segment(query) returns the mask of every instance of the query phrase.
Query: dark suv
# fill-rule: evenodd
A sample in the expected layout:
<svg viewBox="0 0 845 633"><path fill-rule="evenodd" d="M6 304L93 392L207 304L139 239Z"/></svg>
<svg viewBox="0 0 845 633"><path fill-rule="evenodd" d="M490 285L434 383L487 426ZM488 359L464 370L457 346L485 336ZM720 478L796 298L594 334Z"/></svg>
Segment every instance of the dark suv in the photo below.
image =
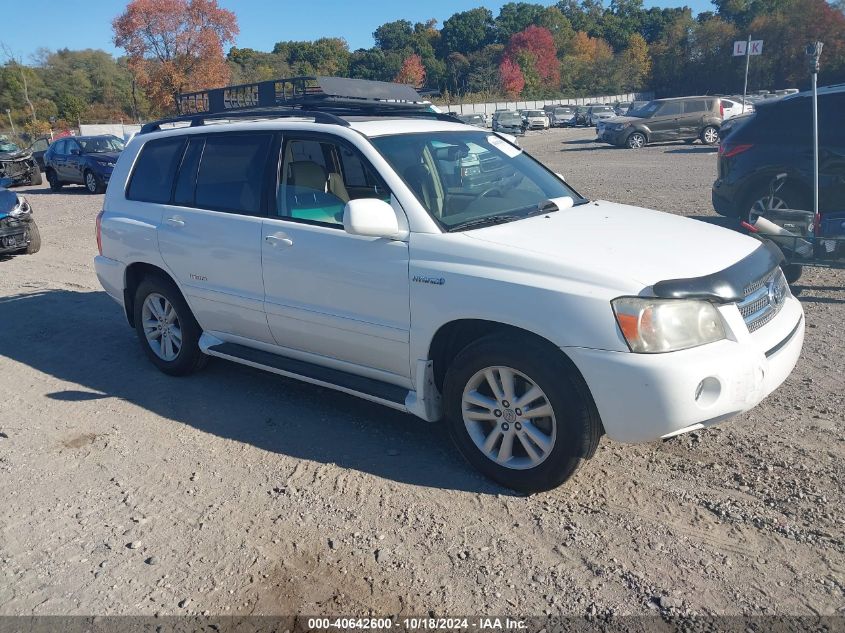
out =
<svg viewBox="0 0 845 633"><path fill-rule="evenodd" d="M604 126L600 140L619 146L638 149L651 142L682 140L689 143L699 139L704 143L712 145L718 143L723 117L721 101L718 97L708 96L697 96L653 100L638 109L630 111L627 116L615 118Z"/></svg>
<svg viewBox="0 0 845 633"><path fill-rule="evenodd" d="M747 219L751 210L762 211L773 208L812 209L812 100L809 91L775 100L756 102L756 113L728 121L731 125L719 149L717 178L712 187L712 203L717 213ZM845 210L845 84L819 88L818 109L819 125L819 211ZM769 199L770 184L775 176L783 173L788 177L773 200Z"/></svg>

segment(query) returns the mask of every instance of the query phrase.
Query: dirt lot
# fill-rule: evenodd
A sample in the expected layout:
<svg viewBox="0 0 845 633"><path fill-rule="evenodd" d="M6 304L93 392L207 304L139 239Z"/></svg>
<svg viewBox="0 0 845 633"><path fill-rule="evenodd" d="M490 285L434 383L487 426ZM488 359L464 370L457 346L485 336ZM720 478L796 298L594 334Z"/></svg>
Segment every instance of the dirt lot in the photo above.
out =
<svg viewBox="0 0 845 633"><path fill-rule="evenodd" d="M0 614L353 614L597 614L845 614L845 435L844 422L845 273L808 271L799 286L808 326L804 357L784 386L753 411L713 429L650 445L626 446L603 439L596 457L566 487L526 499L490 484L465 465L440 427L350 397L217 360L193 378L175 379L161 374L146 360L117 306L99 288L93 269L94 219L102 199L75 187L57 195L42 187L28 190L45 243L39 254L0 262L0 523ZM709 188L715 173L714 148L669 143L635 152L591 144L589 131L555 131L527 136L521 143L586 195L692 215L710 213Z"/></svg>

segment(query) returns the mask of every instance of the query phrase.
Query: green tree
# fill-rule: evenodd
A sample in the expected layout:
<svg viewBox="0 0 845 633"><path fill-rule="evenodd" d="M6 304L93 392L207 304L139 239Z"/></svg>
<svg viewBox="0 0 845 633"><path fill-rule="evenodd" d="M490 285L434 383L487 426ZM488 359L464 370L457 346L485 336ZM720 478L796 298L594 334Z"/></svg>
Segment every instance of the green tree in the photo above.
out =
<svg viewBox="0 0 845 633"><path fill-rule="evenodd" d="M378 27L373 34L373 37L377 47L383 50L404 50L411 47L414 34L414 30L410 21L402 19L386 23Z"/></svg>
<svg viewBox="0 0 845 633"><path fill-rule="evenodd" d="M492 12L485 8L477 8L455 14L445 21L441 33L442 42L446 53L458 52L465 55L493 42L495 38L495 25Z"/></svg>
<svg viewBox="0 0 845 633"><path fill-rule="evenodd" d="M507 44L513 35L524 30L529 26L538 24L545 10L544 5L522 2L509 2L501 7L499 14L495 20L495 24L497 40L503 44Z"/></svg>

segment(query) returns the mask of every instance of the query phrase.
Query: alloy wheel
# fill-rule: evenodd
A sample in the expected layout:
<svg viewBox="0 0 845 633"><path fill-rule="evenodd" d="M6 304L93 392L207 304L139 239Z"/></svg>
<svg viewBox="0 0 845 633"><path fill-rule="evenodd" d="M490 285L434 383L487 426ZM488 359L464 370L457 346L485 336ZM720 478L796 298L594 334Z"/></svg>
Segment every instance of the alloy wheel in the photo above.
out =
<svg viewBox="0 0 845 633"><path fill-rule="evenodd" d="M462 398L462 416L467 433L478 450L497 465L516 470L535 468L546 460L554 448L557 434L557 423L551 402L540 386L524 373L506 366L493 366L482 369L474 374L465 387Z"/></svg>
<svg viewBox="0 0 845 633"><path fill-rule="evenodd" d="M95 177L93 173L89 171L86 173L85 178L86 187L90 193L96 193L97 189L97 182Z"/></svg>
<svg viewBox="0 0 845 633"><path fill-rule="evenodd" d="M760 216L764 216L768 211L786 209L790 208L789 204L783 199L777 196L765 195L754 202L749 212L749 223L753 225Z"/></svg>
<svg viewBox="0 0 845 633"><path fill-rule="evenodd" d="M628 140L628 144L629 148L634 149L638 149L642 148L645 143L645 139L643 135L639 133L635 133L630 136Z"/></svg>
<svg viewBox="0 0 845 633"><path fill-rule="evenodd" d="M712 127L707 127L704 131L703 137L705 142L706 143L711 145L716 143L719 139L719 135L718 130Z"/></svg>
<svg viewBox="0 0 845 633"><path fill-rule="evenodd" d="M163 360L169 362L174 361L178 356L182 347L182 331L178 315L173 305L163 296L157 293L151 293L145 299L142 308L142 323L147 342L154 353Z"/></svg>

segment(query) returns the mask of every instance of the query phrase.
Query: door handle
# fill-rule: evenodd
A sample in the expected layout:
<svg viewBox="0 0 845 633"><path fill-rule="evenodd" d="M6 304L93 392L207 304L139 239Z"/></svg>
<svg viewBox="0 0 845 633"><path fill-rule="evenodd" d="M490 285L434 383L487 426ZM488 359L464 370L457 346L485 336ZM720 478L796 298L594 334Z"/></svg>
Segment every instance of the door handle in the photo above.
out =
<svg viewBox="0 0 845 633"><path fill-rule="evenodd" d="M170 225L174 227L181 227L185 225L185 221L178 216L174 216L172 217L166 218L165 222Z"/></svg>
<svg viewBox="0 0 845 633"><path fill-rule="evenodd" d="M274 247L280 244L284 245L289 247L293 245L293 241L284 233L278 233L266 235L264 239Z"/></svg>

